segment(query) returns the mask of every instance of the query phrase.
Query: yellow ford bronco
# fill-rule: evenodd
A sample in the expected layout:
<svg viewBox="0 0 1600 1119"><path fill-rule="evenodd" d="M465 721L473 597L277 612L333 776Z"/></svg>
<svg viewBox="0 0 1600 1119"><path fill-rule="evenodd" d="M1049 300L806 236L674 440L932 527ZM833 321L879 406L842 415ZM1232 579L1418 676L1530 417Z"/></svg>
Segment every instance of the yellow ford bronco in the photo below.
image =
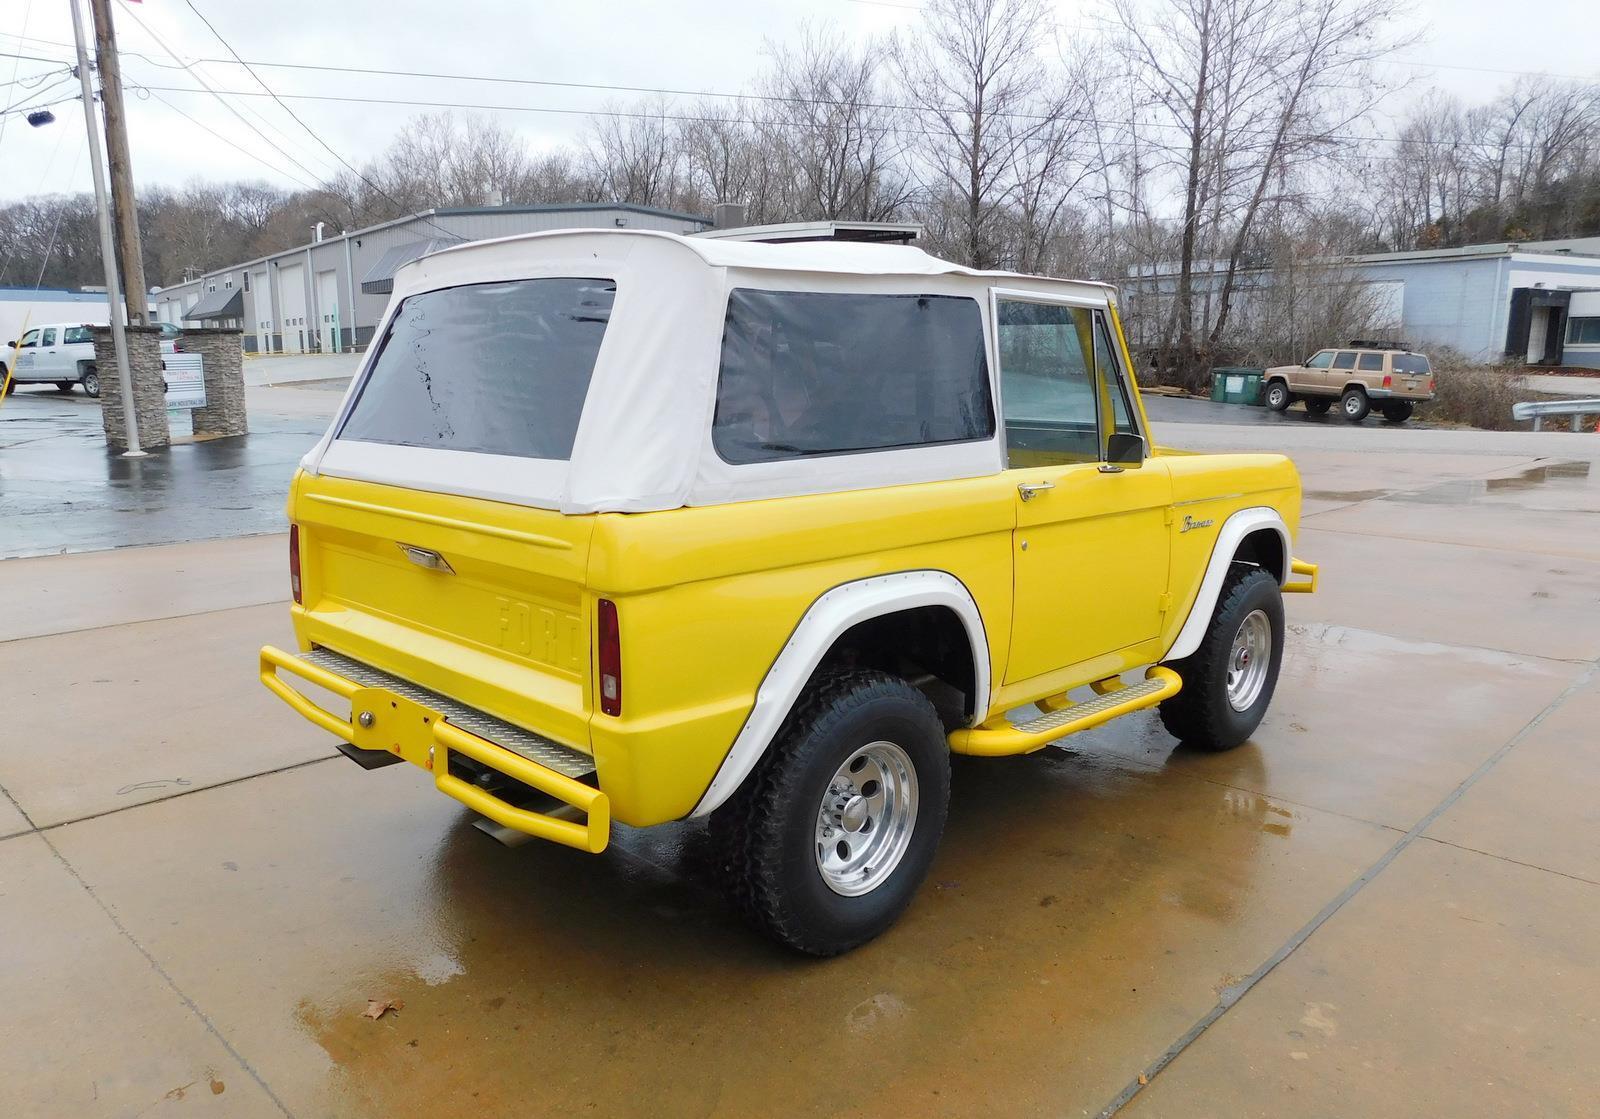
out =
<svg viewBox="0 0 1600 1119"><path fill-rule="evenodd" d="M906 907L928 871L946 819L951 754L1020 755L1128 712L1156 706L1169 732L1200 750L1236 747L1258 727L1273 693L1285 636L1280 592L1313 589L1316 569L1291 557L1301 495L1296 469L1279 455L1188 455L1154 449L1109 287L966 269L905 246L730 243L642 231L561 231L451 247L400 269L387 317L330 430L300 465L288 501L295 651L261 649L261 680L365 767L407 761L497 829L602 852L613 820L634 827L707 816L728 892L759 928L805 954L835 955L880 934ZM301 690L306 683L340 697L333 711Z"/></svg>

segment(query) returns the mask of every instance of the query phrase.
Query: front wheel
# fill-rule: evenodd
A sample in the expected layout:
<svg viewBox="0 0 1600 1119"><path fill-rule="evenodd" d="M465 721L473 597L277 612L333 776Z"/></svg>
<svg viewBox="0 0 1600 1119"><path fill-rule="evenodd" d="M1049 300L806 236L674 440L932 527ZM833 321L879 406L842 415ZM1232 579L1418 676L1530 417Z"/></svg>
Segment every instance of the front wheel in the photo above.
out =
<svg viewBox="0 0 1600 1119"><path fill-rule="evenodd" d="M859 946L887 929L907 907L930 868L946 819L950 778L949 754L942 725L929 699L909 683L883 672L861 671L826 676L810 686L745 784L712 818L712 833L720 872L732 900L759 929L792 949L814 956L833 956Z"/></svg>
<svg viewBox="0 0 1600 1119"><path fill-rule="evenodd" d="M1209 627L1194 654L1170 665L1184 681L1181 692L1161 704L1159 714L1166 729L1184 745L1208 751L1224 751L1244 743L1259 726L1271 701L1281 663L1285 617L1277 578L1262 568L1236 564L1224 585Z"/></svg>
<svg viewBox="0 0 1600 1119"><path fill-rule="evenodd" d="M92 368L85 371L80 378L80 382L83 386L87 395L93 398L98 398L101 394L100 383L97 371Z"/></svg>
<svg viewBox="0 0 1600 1119"><path fill-rule="evenodd" d="M1365 391L1357 387L1353 387L1346 390L1340 398L1340 406L1343 416L1352 422L1360 422L1367 417L1371 409L1370 401Z"/></svg>
<svg viewBox="0 0 1600 1119"><path fill-rule="evenodd" d="M1292 400L1285 384L1280 381L1274 381L1266 389L1264 400L1265 406L1270 410L1276 412L1283 412L1288 408Z"/></svg>
<svg viewBox="0 0 1600 1119"><path fill-rule="evenodd" d="M1413 415L1414 405L1408 401L1396 401L1383 404L1381 410L1384 418L1388 423L1399 424L1403 423Z"/></svg>

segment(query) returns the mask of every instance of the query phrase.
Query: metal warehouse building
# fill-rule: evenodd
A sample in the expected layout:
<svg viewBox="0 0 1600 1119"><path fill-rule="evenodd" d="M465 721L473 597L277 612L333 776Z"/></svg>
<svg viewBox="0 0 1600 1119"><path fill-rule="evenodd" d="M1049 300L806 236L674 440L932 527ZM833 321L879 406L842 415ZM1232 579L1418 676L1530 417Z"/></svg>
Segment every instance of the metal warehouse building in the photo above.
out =
<svg viewBox="0 0 1600 1119"><path fill-rule="evenodd" d="M336 352L367 344L387 305L394 272L405 263L449 244L562 228L632 227L688 234L709 228L709 218L624 203L576 203L557 205L436 209L349 232L343 232L291 249L207 273L195 280L160 289L151 298L156 319L181 325L228 326L242 328L244 349L251 353Z"/></svg>
<svg viewBox="0 0 1600 1119"><path fill-rule="evenodd" d="M1320 262L1361 277L1380 319L1372 328L1394 333L1421 349L1449 347L1476 361L1524 363L1530 365L1600 367L1600 237L1526 243L1496 243L1445 249L1373 254ZM1130 303L1141 308L1146 329L1160 330L1176 290L1175 268L1164 263L1121 282ZM1236 276L1234 322L1247 324L1286 279L1270 270L1248 269ZM1195 277L1195 301L1208 315L1222 285L1221 262L1200 262ZM1313 347L1345 342L1342 338L1313 341ZM1140 337L1137 344L1155 344L1155 337Z"/></svg>
<svg viewBox="0 0 1600 1119"><path fill-rule="evenodd" d="M1400 329L1415 346L1449 346L1474 359L1489 362L1508 361L1547 366L1570 365L1600 367L1600 254L1600 237L1529 243L1503 243L1356 257L1351 263L1374 282L1397 282L1400 286Z"/></svg>

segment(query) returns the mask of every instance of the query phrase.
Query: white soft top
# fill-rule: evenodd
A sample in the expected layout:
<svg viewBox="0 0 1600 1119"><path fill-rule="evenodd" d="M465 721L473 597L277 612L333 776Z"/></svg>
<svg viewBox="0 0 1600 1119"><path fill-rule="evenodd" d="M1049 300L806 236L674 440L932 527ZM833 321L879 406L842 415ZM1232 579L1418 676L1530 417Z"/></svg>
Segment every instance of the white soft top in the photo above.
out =
<svg viewBox="0 0 1600 1119"><path fill-rule="evenodd" d="M692 238L658 231L597 229L542 232L453 246L405 265L395 273L392 301L373 339L381 341L396 310L408 296L449 287L544 277L604 278L616 281L616 294L569 462L335 439L379 349L373 345L328 432L301 463L307 471L576 513L645 511L990 474L1003 468L1000 439L735 465L723 461L712 447L711 430L728 293L735 289L967 296L978 301L985 321L992 395L999 407L989 299L991 289L1032 292L1053 299L1104 305L1112 295L1106 285L969 269L908 246L834 242L770 244Z"/></svg>

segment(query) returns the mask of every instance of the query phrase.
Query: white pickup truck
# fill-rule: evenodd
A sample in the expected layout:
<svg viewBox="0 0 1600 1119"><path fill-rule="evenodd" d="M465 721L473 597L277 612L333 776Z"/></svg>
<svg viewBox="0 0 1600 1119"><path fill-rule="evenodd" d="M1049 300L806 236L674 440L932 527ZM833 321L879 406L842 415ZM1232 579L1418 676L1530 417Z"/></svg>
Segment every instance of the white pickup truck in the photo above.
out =
<svg viewBox="0 0 1600 1119"><path fill-rule="evenodd" d="M21 336L20 345L8 339L0 356L0 379L4 378L13 351L17 355L12 385L52 383L62 392L70 392L74 385L81 384L90 397L100 396L100 384L93 345L92 330L94 323L54 323L30 328ZM182 332L175 324L161 323L161 350L164 355L176 352L176 342Z"/></svg>

